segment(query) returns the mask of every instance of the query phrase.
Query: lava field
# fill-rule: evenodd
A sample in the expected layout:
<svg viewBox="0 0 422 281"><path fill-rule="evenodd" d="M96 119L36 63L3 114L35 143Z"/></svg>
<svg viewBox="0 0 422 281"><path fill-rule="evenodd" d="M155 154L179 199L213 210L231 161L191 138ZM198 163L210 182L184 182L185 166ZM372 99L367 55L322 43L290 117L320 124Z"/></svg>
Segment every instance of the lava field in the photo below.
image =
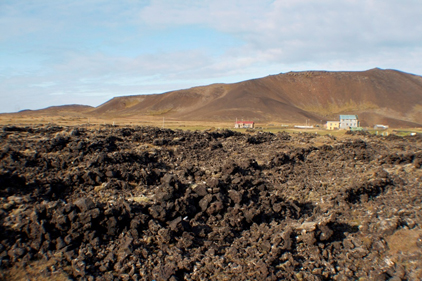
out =
<svg viewBox="0 0 422 281"><path fill-rule="evenodd" d="M418 136L401 137L393 135L347 134L342 138L325 135L252 132L241 133L228 130L188 131L143 127L62 127L54 125L24 126L5 126L0 131L0 280L13 280L18 272L29 280L150 280L422 280L422 138ZM36 268L37 276L29 273Z"/></svg>

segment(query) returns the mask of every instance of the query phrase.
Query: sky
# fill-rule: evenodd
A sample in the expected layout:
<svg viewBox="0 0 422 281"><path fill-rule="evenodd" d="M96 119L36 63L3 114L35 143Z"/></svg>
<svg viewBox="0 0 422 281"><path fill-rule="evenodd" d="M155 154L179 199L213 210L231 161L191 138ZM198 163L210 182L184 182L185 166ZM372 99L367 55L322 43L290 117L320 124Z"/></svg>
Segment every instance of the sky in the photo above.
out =
<svg viewBox="0 0 422 281"><path fill-rule="evenodd" d="M422 0L200 0L86 0L80 1L58 0L0 0L0 112L14 112L26 109L39 109L57 105L74 104L97 106L117 96L161 93L169 91L216 83L232 83L292 71L318 70L341 71L362 71L377 67L384 69L394 69L422 76Z"/></svg>

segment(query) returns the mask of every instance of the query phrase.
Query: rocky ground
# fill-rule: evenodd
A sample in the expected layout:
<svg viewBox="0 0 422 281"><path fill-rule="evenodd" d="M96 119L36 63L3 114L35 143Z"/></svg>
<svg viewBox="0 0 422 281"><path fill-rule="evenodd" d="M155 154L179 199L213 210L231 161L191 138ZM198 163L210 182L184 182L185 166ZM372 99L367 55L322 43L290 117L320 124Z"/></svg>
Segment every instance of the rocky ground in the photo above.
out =
<svg viewBox="0 0 422 281"><path fill-rule="evenodd" d="M20 278L28 280L151 280L422 280L422 140L420 136L400 137L396 136L348 135L343 138L305 134L240 133L227 130L203 132L176 131L147 127L89 129L48 125L28 127L4 127L0 132L0 279L9 280Z"/></svg>

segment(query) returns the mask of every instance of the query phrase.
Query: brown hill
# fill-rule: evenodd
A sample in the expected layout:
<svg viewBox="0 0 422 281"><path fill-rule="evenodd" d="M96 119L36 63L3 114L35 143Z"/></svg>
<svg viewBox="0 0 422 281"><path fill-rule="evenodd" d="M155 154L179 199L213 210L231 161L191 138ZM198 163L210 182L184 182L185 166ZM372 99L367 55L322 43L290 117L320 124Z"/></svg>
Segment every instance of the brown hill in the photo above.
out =
<svg viewBox="0 0 422 281"><path fill-rule="evenodd" d="M216 84L153 95L116 97L94 109L90 114L105 116L156 116L171 117L183 120L225 121L237 119L246 119L264 122L271 121L290 123L303 123L309 118L315 123L332 119L337 120L339 114L359 114L363 126L369 126L380 123L395 126L422 126L422 77L394 70L373 69L368 71L358 72L338 72L316 71L292 72L265 77L232 84Z"/></svg>
<svg viewBox="0 0 422 281"><path fill-rule="evenodd" d="M328 120L338 120L340 114L357 114L363 126L371 126L375 124L384 124L393 127L422 127L422 77L394 70L382 70L377 68L360 72L338 72L316 71L294 72L279 74L232 84L215 84L159 94L116 97L96 108L78 105L57 106L35 111L29 110L11 114L15 116L45 116L110 118L127 117L142 118L161 117L172 118L182 121L233 121L237 118L259 122L302 123L309 121L315 125Z"/></svg>
<svg viewBox="0 0 422 281"><path fill-rule="evenodd" d="M72 105L53 106L38 110L31 110L27 109L14 113L5 113L0 115L15 116L70 116L81 116L95 109L94 107L85 105L72 104Z"/></svg>

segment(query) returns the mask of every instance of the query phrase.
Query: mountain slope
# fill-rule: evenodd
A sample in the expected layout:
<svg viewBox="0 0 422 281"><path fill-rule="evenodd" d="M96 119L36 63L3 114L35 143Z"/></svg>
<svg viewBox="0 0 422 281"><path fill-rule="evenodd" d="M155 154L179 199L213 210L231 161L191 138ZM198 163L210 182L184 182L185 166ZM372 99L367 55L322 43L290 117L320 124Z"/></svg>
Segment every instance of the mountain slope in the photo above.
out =
<svg viewBox="0 0 422 281"><path fill-rule="evenodd" d="M338 72L316 71L292 72L265 77L232 84L216 84L176 91L155 95L117 97L91 111L91 114L124 116L145 115L173 117L182 120L228 121L236 118L260 121L276 121L289 123L300 122L310 119L318 123L322 120L338 119L338 114L356 114L361 115L363 125L369 126L378 123L393 123L399 126L416 126L422 124L422 77L394 70L371 69L367 71L357 72Z"/></svg>
<svg viewBox="0 0 422 281"><path fill-rule="evenodd" d="M182 121L232 121L236 119L251 120L258 122L278 122L286 124L310 122L316 124L330 120L338 120L340 114L357 114L363 126L372 126L376 124L383 124L392 127L422 127L422 77L394 70L382 70L377 68L366 71L356 72L339 72L317 71L291 72L230 84L215 84L159 94L116 97L95 108L87 106L71 105L52 107L40 110L29 110L8 114L9 118L20 116L34 117L39 116L80 117L109 118L132 117L137 118L164 117Z"/></svg>

